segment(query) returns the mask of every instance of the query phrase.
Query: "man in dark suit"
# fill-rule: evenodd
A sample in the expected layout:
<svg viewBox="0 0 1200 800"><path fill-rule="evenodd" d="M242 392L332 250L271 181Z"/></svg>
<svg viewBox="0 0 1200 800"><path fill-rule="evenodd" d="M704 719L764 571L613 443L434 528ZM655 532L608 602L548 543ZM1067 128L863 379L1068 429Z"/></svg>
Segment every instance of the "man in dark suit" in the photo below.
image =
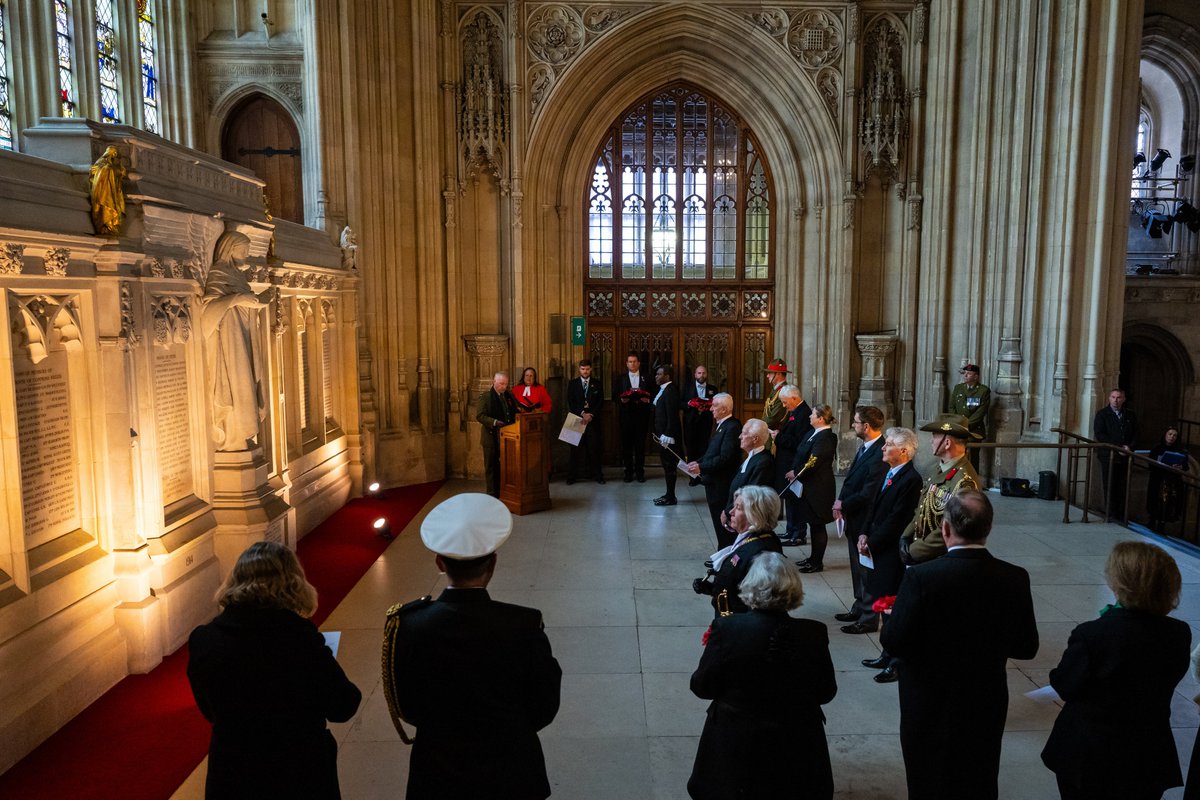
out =
<svg viewBox="0 0 1200 800"><path fill-rule="evenodd" d="M733 543L735 537L728 527L736 492L744 486L755 485L773 488L775 471L774 458L765 449L769 439L769 429L762 419L751 419L743 426L739 439L740 448L747 454L732 477L729 492L721 518L724 534L717 537L719 546L724 547Z"/></svg>
<svg viewBox="0 0 1200 800"><path fill-rule="evenodd" d="M942 557L912 566L906 571L892 612L881 633L882 646L900 658L900 732L909 796L914 800L995 800L998 796L997 778L1008 700L1006 669L1008 659L1033 659L1039 644L1027 571L991 556L984 545L992 524L992 507L985 493L969 488L947 499L941 530L948 552Z"/></svg>
<svg viewBox="0 0 1200 800"><path fill-rule="evenodd" d="M500 497L500 461L499 428L515 422L515 402L508 390L509 377L505 372L498 372L494 374L492 387L478 397L476 419L481 425L481 444L483 452L487 493L495 497Z"/></svg>
<svg viewBox="0 0 1200 800"><path fill-rule="evenodd" d="M775 489L782 493L783 506L786 512L786 530L780 542L785 546L803 545L807 543L805 532L800 523L800 499L792 492L782 492L788 483L787 472L792 469L798 447L808 437L812 430L810 407L802 398L799 388L791 384L786 384L781 387L779 394L784 410L778 430L771 433L775 444Z"/></svg>
<svg viewBox="0 0 1200 800"><path fill-rule="evenodd" d="M436 506L421 524L421 539L436 555L436 566L447 575L447 587L436 601L427 597L388 610L384 636L384 689L393 721L400 728L402 720L418 727L410 763L406 798L410 800L472 800L485 797L512 800L541 800L551 794L538 732L553 720L559 707L561 671L545 634L540 610L493 601L485 590L496 568L496 551L513 529L510 512L499 502L480 494L461 494Z"/></svg>
<svg viewBox="0 0 1200 800"><path fill-rule="evenodd" d="M874 564L871 569L862 568L864 613L859 620L842 628L843 632L853 634L869 633L878 630L879 616L871 607L877 598L896 595L905 570L899 551L899 542L901 534L910 521L918 503L923 485L922 478L911 462L917 451L918 442L916 433L907 428L890 428L885 438L882 458L886 471L881 480L870 487L875 496L868 518L860 534L856 536L853 560L857 562L860 555L869 556ZM880 658L864 665L884 669L887 674L875 677L880 684L890 682L896 671L887 672L892 660L885 651Z"/></svg>
<svg viewBox="0 0 1200 800"><path fill-rule="evenodd" d="M614 383L613 400L617 404L622 464L624 471L624 482L628 483L633 481L644 482L645 441L653 410L651 404L654 395L651 389L651 383L642 372L640 358L636 352L630 351L626 359L627 371L617 376Z"/></svg>
<svg viewBox="0 0 1200 800"><path fill-rule="evenodd" d="M683 422L684 448L682 452L688 461L697 461L704 454L714 423L714 416L711 407L706 410L702 410L706 403L710 403L717 392L717 387L707 382L707 367L699 364L694 371L694 381L682 381L681 394ZM700 481L694 477L688 485L697 485Z"/></svg>
<svg viewBox="0 0 1200 800"><path fill-rule="evenodd" d="M1099 411L1094 418L1094 435L1097 441L1121 447L1123 453L1114 454L1107 450L1100 450L1098 454L1105 487L1109 486L1111 469L1111 496L1109 500L1109 515L1119 519L1124 518L1126 482L1129 458L1127 454L1131 453L1137 434L1137 421L1133 410L1125 408L1126 396L1123 390L1116 388L1109 393L1109 404Z"/></svg>
<svg viewBox="0 0 1200 800"><path fill-rule="evenodd" d="M662 365L657 368L654 378L660 388L654 399L654 433L659 446L660 459L664 470L666 493L653 501L656 506L676 505L677 501L675 489L677 479L676 466L681 459L671 452L679 447L682 439L682 429L680 419L679 391L673 381L673 369L671 365Z"/></svg>
<svg viewBox="0 0 1200 800"><path fill-rule="evenodd" d="M591 360L583 359L578 364L579 377L571 381L568 386L567 398L568 408L570 412L582 418L586 426L578 446L572 448L566 482L570 485L574 483L579 472L579 462L585 449L588 455L588 464L597 484L606 483L602 471L602 440L600 428L600 410L603 400L603 395L600 378L592 378Z"/></svg>
<svg viewBox="0 0 1200 800"><path fill-rule="evenodd" d="M727 392L714 395L712 409L715 419L715 428L710 438L704 454L701 458L688 464L689 472L704 485L706 498L719 547L724 547L733 542L732 535L720 520L730 494L729 487L741 461L741 452L739 442L742 429L741 422L732 416L733 400Z"/></svg>
<svg viewBox="0 0 1200 800"><path fill-rule="evenodd" d="M882 455L884 440L882 433L884 416L881 410L873 406L857 406L852 419L852 428L860 443L833 508L834 519L842 521L848 546L854 602L847 612L834 615L838 621L852 623L861 622L872 631L877 627L878 621L869 601L864 600L863 586L865 575L859 561L858 539L888 467Z"/></svg>

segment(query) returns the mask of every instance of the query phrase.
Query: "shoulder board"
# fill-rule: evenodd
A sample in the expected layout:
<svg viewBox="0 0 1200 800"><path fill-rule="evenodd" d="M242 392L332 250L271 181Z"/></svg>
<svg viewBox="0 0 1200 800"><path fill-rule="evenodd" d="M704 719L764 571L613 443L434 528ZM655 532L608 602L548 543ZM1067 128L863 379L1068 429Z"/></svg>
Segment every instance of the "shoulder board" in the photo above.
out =
<svg viewBox="0 0 1200 800"><path fill-rule="evenodd" d="M428 595L427 596L402 604L395 604L387 609L386 616L390 618L398 614L426 607L433 602L432 597Z"/></svg>

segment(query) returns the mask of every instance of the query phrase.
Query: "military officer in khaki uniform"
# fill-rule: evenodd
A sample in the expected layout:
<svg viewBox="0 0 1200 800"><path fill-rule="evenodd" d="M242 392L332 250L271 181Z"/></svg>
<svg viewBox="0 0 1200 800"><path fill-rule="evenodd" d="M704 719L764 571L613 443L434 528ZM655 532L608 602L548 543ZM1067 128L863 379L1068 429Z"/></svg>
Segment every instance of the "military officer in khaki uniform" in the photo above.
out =
<svg viewBox="0 0 1200 800"><path fill-rule="evenodd" d="M977 364L969 363L964 365L960 371L964 381L954 386L952 390L948 412L954 415L965 417L968 422L968 428L975 439L987 438L990 409L990 388L980 382L980 369ZM977 471L979 467L980 449L973 449L968 452L971 463Z"/></svg>
<svg viewBox="0 0 1200 800"><path fill-rule="evenodd" d="M966 455L966 443L969 438L983 438L970 432L968 420L964 417L952 414L944 414L919 429L932 433L932 449L939 462L923 489L914 518L901 535L901 554L906 565L929 561L946 553L946 547L941 534L944 509L948 498L962 490L982 488L979 476Z"/></svg>
<svg viewBox="0 0 1200 800"><path fill-rule="evenodd" d="M780 394L780 390L786 382L786 377L789 372L786 362L782 359L776 358L767 365L766 369L768 388L768 394L763 410L762 419L766 422L769 429L773 433L778 430L783 420L785 409Z"/></svg>

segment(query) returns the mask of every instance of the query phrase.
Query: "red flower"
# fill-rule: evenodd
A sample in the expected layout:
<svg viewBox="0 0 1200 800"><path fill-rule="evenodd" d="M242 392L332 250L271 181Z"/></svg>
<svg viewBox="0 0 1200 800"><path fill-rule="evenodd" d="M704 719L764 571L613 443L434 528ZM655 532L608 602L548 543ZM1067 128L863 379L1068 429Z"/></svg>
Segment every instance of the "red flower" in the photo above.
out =
<svg viewBox="0 0 1200 800"><path fill-rule="evenodd" d="M712 632L712 628L711 623L702 636L702 646L707 646L709 640Z"/></svg>
<svg viewBox="0 0 1200 800"><path fill-rule="evenodd" d="M896 601L896 595L880 597L872 603L872 610L878 613L890 613Z"/></svg>
<svg viewBox="0 0 1200 800"><path fill-rule="evenodd" d="M631 388L620 394L619 399L625 402L645 400L651 397L650 393L640 388L636 389Z"/></svg>

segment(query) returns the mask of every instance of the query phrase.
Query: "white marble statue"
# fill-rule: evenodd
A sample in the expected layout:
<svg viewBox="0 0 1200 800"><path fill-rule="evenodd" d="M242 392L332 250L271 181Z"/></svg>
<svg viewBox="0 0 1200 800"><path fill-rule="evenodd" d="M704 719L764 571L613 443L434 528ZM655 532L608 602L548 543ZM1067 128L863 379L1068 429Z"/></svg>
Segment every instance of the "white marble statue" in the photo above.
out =
<svg viewBox="0 0 1200 800"><path fill-rule="evenodd" d="M266 376L263 364L261 336L258 320L258 310L268 305L271 288L256 296L242 270L248 256L250 241L245 235L235 231L227 231L218 238L204 289L201 323L206 349L208 384L212 400L213 434L217 451L241 451L250 449L259 434L260 423L265 417Z"/></svg>
<svg viewBox="0 0 1200 800"><path fill-rule="evenodd" d="M358 248L357 237L349 225L345 225L340 235L340 246L342 253L342 268L348 270L356 270L356 252Z"/></svg>

